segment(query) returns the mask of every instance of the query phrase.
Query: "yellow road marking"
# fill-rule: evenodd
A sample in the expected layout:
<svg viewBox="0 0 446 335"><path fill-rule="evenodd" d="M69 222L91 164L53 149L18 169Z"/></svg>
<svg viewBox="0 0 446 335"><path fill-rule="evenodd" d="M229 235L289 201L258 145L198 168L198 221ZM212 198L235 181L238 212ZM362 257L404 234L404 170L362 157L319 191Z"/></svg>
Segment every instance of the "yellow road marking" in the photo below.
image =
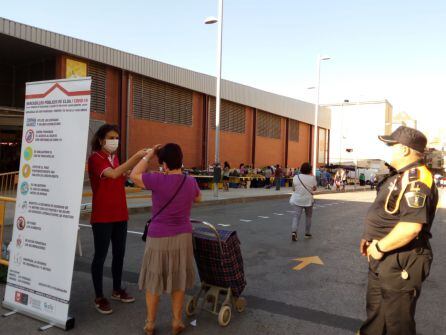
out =
<svg viewBox="0 0 446 335"><path fill-rule="evenodd" d="M297 261L301 263L294 267L293 266L293 270L298 271L302 270L302 269L311 264L324 265L324 264L321 259L317 256L310 256L312 257L307 257L292 259L295 261Z"/></svg>

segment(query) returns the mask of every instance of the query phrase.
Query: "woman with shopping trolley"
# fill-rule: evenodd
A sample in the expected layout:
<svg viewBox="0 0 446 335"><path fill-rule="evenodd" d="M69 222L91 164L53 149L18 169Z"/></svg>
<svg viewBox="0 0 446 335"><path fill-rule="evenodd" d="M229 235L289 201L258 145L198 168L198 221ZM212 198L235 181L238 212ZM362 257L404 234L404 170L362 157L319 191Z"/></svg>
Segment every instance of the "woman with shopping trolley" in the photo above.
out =
<svg viewBox="0 0 446 335"><path fill-rule="evenodd" d="M182 151L179 145L172 143L162 146L158 145L151 149L132 170L130 177L134 183L138 186L152 191L152 218L148 227L146 245L139 280L139 287L146 291L147 318L144 330L146 334L150 335L154 334L157 309L161 293L167 293L171 295L172 309L172 334L178 334L185 329L182 316L186 289L193 287L195 280L195 268L192 239L192 226L190 220L190 214L193 203L201 201L201 195L196 179L182 174L183 156ZM156 157L164 173L147 173L150 161Z"/></svg>

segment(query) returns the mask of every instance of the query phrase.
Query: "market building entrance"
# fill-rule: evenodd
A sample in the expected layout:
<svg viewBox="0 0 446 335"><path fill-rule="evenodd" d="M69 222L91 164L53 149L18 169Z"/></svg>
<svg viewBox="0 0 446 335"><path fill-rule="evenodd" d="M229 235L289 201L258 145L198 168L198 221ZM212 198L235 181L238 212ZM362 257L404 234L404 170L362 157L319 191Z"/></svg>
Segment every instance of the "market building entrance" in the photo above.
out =
<svg viewBox="0 0 446 335"><path fill-rule="evenodd" d="M17 171L19 167L21 142L23 121L23 111L25 95L25 83L31 81L39 81L53 79L55 78L56 63L57 53L53 50L43 47L21 40L0 34L0 44L2 46L0 53L0 173Z"/></svg>

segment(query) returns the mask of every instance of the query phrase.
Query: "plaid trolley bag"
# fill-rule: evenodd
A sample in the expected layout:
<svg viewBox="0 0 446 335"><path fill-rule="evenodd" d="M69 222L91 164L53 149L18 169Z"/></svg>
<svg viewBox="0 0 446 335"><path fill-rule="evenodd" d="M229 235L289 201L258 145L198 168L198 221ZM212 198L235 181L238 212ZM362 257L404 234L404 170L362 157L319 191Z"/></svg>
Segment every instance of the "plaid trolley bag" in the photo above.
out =
<svg viewBox="0 0 446 335"><path fill-rule="evenodd" d="M186 307L186 314L190 316L194 315L197 309L201 296L204 295L201 304L200 309L204 309L218 316L218 323L222 326L227 326L230 321L233 307L239 312L243 312L246 306L246 300L240 297L246 285L240 243L236 231L217 230L214 226L206 222L192 221L193 223L202 225L205 227L195 227L193 232L194 252L196 262L201 282L201 288L197 295L191 298ZM223 301L219 302L221 296Z"/></svg>

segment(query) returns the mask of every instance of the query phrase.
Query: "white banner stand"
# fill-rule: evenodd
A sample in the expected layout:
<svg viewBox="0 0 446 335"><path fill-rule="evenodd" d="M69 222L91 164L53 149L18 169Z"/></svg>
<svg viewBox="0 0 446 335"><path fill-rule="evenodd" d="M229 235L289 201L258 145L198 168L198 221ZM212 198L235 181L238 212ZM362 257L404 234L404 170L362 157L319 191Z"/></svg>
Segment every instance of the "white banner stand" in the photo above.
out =
<svg viewBox="0 0 446 335"><path fill-rule="evenodd" d="M68 316L76 245L82 196L90 112L90 96L91 78L77 78L71 79L26 83L25 109L18 188L8 274L3 306L14 311L4 316L19 313L49 323L39 329L44 330L54 326L67 330L74 327L75 319Z"/></svg>

